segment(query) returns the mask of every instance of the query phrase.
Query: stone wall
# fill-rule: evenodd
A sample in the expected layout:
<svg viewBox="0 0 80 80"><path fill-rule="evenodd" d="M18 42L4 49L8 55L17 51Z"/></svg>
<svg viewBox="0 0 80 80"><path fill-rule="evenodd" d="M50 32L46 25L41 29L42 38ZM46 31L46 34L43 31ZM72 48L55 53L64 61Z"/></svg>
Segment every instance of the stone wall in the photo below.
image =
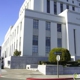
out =
<svg viewBox="0 0 80 80"><path fill-rule="evenodd" d="M11 57L11 65L10 63L11 67L9 68L14 69L26 69L26 65L29 64L38 64L39 61L47 61L49 59L46 57L36 57L28 56L18 57L15 56Z"/></svg>
<svg viewBox="0 0 80 80"><path fill-rule="evenodd" d="M55 65L38 65L38 70L45 75L56 75L57 73L57 66ZM59 75L61 75L65 74L63 75L68 74L76 74L74 73L80 74L80 67L64 67L60 65L59 66Z"/></svg>

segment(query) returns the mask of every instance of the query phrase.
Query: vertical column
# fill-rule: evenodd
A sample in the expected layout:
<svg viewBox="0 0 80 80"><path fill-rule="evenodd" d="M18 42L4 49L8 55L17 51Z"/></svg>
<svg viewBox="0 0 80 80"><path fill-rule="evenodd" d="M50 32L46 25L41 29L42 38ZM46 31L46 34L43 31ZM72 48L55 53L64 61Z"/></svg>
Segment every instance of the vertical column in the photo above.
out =
<svg viewBox="0 0 80 80"><path fill-rule="evenodd" d="M42 4L43 8L43 12L45 12L46 14L47 10L47 0L43 0Z"/></svg>
<svg viewBox="0 0 80 80"><path fill-rule="evenodd" d="M61 3L57 2L57 14L61 13L60 12L60 4Z"/></svg>
<svg viewBox="0 0 80 80"><path fill-rule="evenodd" d="M69 10L73 11L72 10L72 7L73 6L69 5Z"/></svg>
<svg viewBox="0 0 80 80"><path fill-rule="evenodd" d="M76 49L77 53L76 56L80 56L80 36L79 38L80 31L80 27L78 26L76 30Z"/></svg>
<svg viewBox="0 0 80 80"><path fill-rule="evenodd" d="M51 23L51 49L55 48L56 46L57 48L57 24L55 23Z"/></svg>
<svg viewBox="0 0 80 80"><path fill-rule="evenodd" d="M54 12L54 6L53 8L54 5L52 0L50 0L50 13L53 14Z"/></svg>
<svg viewBox="0 0 80 80"><path fill-rule="evenodd" d="M21 45L23 46L21 46L23 53L23 55L27 55L32 56L32 42L33 38L32 40L33 32L33 19L25 18L25 21L23 25L21 26L24 26L23 34L21 38L24 40L21 40ZM27 25L27 23L28 23L28 24Z"/></svg>
<svg viewBox="0 0 80 80"><path fill-rule="evenodd" d="M66 10L66 4L63 4L63 10Z"/></svg>
<svg viewBox="0 0 80 80"><path fill-rule="evenodd" d="M45 56L45 21L39 21L39 38L38 42L39 42L38 46L38 50L39 56Z"/></svg>
<svg viewBox="0 0 80 80"><path fill-rule="evenodd" d="M77 7L75 7L75 11L78 12L79 12Z"/></svg>
<svg viewBox="0 0 80 80"><path fill-rule="evenodd" d="M66 29L66 25L64 24L62 24L62 47L67 48L67 36Z"/></svg>

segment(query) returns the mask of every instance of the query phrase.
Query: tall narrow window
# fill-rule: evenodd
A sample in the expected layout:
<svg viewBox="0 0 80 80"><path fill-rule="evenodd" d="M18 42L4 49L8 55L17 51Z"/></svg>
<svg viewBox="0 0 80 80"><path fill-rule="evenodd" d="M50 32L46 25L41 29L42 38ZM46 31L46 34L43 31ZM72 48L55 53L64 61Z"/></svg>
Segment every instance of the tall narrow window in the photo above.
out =
<svg viewBox="0 0 80 80"><path fill-rule="evenodd" d="M61 32L62 31L61 28L61 24L57 24L57 32Z"/></svg>
<svg viewBox="0 0 80 80"><path fill-rule="evenodd" d="M57 2L54 2L54 14L57 14Z"/></svg>
<svg viewBox="0 0 80 80"><path fill-rule="evenodd" d="M72 10L75 11L75 7L73 6L72 5Z"/></svg>
<svg viewBox="0 0 80 80"><path fill-rule="evenodd" d="M15 41L14 43L14 52L15 50Z"/></svg>
<svg viewBox="0 0 80 80"><path fill-rule="evenodd" d="M18 35L19 27L19 26L17 26L17 33Z"/></svg>
<svg viewBox="0 0 80 80"><path fill-rule="evenodd" d="M19 43L19 51L21 51L21 38L20 36Z"/></svg>
<svg viewBox="0 0 80 80"><path fill-rule="evenodd" d="M62 47L62 40L63 39L59 38L57 40L57 47Z"/></svg>
<svg viewBox="0 0 80 80"><path fill-rule="evenodd" d="M50 27L51 28L50 22L46 22L46 30L50 31Z"/></svg>
<svg viewBox="0 0 80 80"><path fill-rule="evenodd" d="M47 13L50 13L50 0L47 0Z"/></svg>
<svg viewBox="0 0 80 80"><path fill-rule="evenodd" d="M34 19L33 22L33 27L34 29L38 29L39 25L39 21Z"/></svg>
<svg viewBox="0 0 80 80"><path fill-rule="evenodd" d="M63 10L63 4L61 2L60 7L61 13Z"/></svg>
<svg viewBox="0 0 80 80"><path fill-rule="evenodd" d="M22 29L22 22L20 22L20 32Z"/></svg>
<svg viewBox="0 0 80 80"><path fill-rule="evenodd" d="M76 30L74 28L73 32L74 38L74 50L76 56Z"/></svg>
<svg viewBox="0 0 80 80"><path fill-rule="evenodd" d="M67 2L69 1L67 0L66 0Z"/></svg>
<svg viewBox="0 0 80 80"><path fill-rule="evenodd" d="M50 49L50 37L46 37L46 53L49 53Z"/></svg>
<svg viewBox="0 0 80 80"><path fill-rule="evenodd" d="M32 53L38 53L38 36L37 35L33 35L33 44Z"/></svg>
<svg viewBox="0 0 80 80"><path fill-rule="evenodd" d="M69 9L69 5L66 5L66 8Z"/></svg>

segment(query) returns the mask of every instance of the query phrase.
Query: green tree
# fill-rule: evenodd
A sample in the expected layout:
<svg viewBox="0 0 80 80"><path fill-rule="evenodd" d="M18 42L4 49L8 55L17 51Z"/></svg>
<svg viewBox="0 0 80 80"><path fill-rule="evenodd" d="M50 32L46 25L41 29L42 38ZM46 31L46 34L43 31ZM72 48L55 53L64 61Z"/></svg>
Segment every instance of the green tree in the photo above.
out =
<svg viewBox="0 0 80 80"><path fill-rule="evenodd" d="M71 56L69 51L67 49L63 48L55 48L51 50L49 54L49 59L48 57L50 63L51 62L56 62L56 54L53 53L57 52L61 52L60 59L60 61L70 61L71 60Z"/></svg>
<svg viewBox="0 0 80 80"><path fill-rule="evenodd" d="M14 53L14 56L20 56L21 55L21 51L19 51L16 49Z"/></svg>

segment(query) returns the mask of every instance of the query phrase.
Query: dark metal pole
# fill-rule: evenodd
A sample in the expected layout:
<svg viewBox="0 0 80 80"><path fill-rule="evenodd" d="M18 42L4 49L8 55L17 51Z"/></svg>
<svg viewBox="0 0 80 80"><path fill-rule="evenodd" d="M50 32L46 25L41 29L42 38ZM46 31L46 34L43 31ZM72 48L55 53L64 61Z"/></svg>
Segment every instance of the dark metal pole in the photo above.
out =
<svg viewBox="0 0 80 80"><path fill-rule="evenodd" d="M59 61L57 59L57 75L59 79Z"/></svg>

